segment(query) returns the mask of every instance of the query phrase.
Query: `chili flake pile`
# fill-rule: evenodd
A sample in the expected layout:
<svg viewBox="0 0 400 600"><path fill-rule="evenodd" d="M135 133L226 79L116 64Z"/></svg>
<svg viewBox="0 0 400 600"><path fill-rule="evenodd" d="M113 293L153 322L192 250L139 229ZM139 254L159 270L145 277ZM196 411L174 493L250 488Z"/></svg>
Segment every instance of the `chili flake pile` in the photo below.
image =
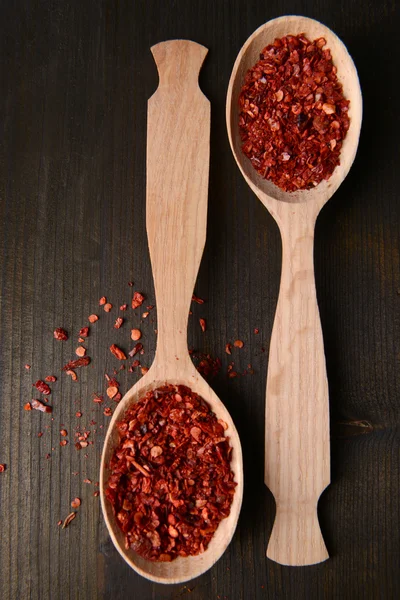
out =
<svg viewBox="0 0 400 600"><path fill-rule="evenodd" d="M240 114L239 125L243 153L250 159L253 166L262 177L271 181L283 190L290 192L303 189L311 189L323 180L328 180L339 163L340 150L350 124L348 115L349 101L345 99L329 49L323 49L327 42L323 37L311 42L303 34L286 36L265 47L260 54L260 60L247 72L239 99Z"/></svg>
<svg viewBox="0 0 400 600"><path fill-rule="evenodd" d="M230 465L232 448L224 434L227 425L216 417L204 400L185 386L168 385L149 392L130 409L119 426L120 441L110 462L111 473L105 493L113 507L118 524L125 535L126 549L130 547L146 559L154 561L170 561L180 556L196 555L205 551L221 520L229 515L236 484Z"/></svg>

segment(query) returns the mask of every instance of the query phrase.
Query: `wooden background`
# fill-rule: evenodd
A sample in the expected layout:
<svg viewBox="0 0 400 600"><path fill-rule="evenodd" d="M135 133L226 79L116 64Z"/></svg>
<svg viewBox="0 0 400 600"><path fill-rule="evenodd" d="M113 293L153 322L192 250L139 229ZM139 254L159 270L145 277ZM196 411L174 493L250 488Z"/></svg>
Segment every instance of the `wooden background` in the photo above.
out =
<svg viewBox="0 0 400 600"><path fill-rule="evenodd" d="M0 0L0 179L1 267L0 462L8 466L0 476L0 599L135 599L245 600L262 599L390 599L399 597L399 409L400 391L399 138L399 4L390 0L379 2L324 0L299 1L219 0L134 1L76 0ZM246 478L243 509L236 534L227 552L209 573L185 585L162 587L138 577L119 557L107 535L94 485L83 484L85 476L97 482L102 441L107 418L92 400L92 391L104 391L104 372L117 366L107 348L113 341L128 350L130 326L141 326L145 351L141 362L149 366L155 349L155 310L144 323L130 309L127 323L118 332L112 328L118 309L107 315L98 308L98 298L105 294L115 306L131 300L130 280L155 304L145 230L145 143L147 99L157 87L157 73L149 49L155 42L178 37L192 39L210 48L201 76L201 85L212 104L211 158L208 239L195 292L209 301L203 306L194 305L189 328L190 346L222 358L223 369L212 385L234 417L242 440ZM315 257L317 285L325 341L330 391L332 432L332 483L320 501L320 521L331 557L325 564L306 568L285 568L264 558L274 514L274 500L263 484L263 436L265 383L269 342L279 284L281 249L277 226L243 181L231 155L224 120L225 96L231 68L242 43L261 23L287 12L316 17L335 30L347 45L359 70L365 109L359 152L349 177L321 213L317 225ZM74 385L59 369L74 354L77 331L94 311L102 315L87 343L92 362ZM23 404L32 398L32 381L53 373L59 377L52 394L53 415L23 411ZM73 445L74 427L88 425L94 444L79 453ZM56 524L70 512L70 500L77 495L83 500L76 520L63 531ZM228 380L226 370L230 357L240 373L251 363L256 373ZM226 341L242 338L246 345L229 357L223 352ZM66 344L52 339L55 326L65 326L73 336ZM140 375L121 372L121 387L125 391ZM69 446L59 447L61 423L69 432ZM201 333L198 317L207 318L208 332Z"/></svg>

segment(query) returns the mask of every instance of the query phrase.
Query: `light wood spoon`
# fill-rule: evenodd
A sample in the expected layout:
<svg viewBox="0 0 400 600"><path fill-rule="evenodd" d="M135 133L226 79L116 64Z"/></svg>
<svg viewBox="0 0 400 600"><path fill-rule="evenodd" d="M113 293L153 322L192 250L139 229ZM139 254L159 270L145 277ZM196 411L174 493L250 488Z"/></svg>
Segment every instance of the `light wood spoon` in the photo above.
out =
<svg viewBox="0 0 400 600"><path fill-rule="evenodd" d="M209 165L210 105L198 86L198 75L207 52L206 48L192 41L174 40L157 44L151 48L159 73L159 87L148 102L147 147L147 232L155 287L158 318L157 350L154 362L146 375L127 392L116 408L106 436L101 463L100 488L103 513L112 540L118 551L130 566L146 578L163 583L175 583L189 580L202 574L216 562L228 546L235 530L241 506L243 490L243 473L241 445L235 426L226 408L195 368L188 353L187 340L188 315L194 287L205 243L206 233ZM227 434L233 448L231 465L237 485L229 517L222 520L206 551L198 556L177 559L169 563L147 561L132 550L125 549L124 536L117 525L111 504L105 498L104 491L109 475L109 461L118 442L117 422L122 419L127 409L148 391L166 383L186 385L206 400L216 415L228 424Z"/></svg>
<svg viewBox="0 0 400 600"><path fill-rule="evenodd" d="M318 498L330 482L329 414L328 387L322 334L314 278L313 248L315 223L319 212L345 178L354 160L358 144L362 117L362 99L356 68L344 44L330 29L315 20L299 16L285 16L268 22L253 33L242 47L235 62L228 87L226 113L229 140L236 161L246 181L277 222L282 236L282 269L279 295L270 346L266 396L265 431L265 482L273 494L276 502L276 516L266 555L276 562L287 565L309 565L326 560L328 555L321 533L317 513ZM255 64L265 46L286 35L303 33L311 40L323 37L331 51L338 77L343 86L345 97L350 100L350 126L341 151L340 162L330 179L321 183L312 190L289 193L284 192L258 174L242 151L238 124L239 110L238 100L247 70Z"/></svg>

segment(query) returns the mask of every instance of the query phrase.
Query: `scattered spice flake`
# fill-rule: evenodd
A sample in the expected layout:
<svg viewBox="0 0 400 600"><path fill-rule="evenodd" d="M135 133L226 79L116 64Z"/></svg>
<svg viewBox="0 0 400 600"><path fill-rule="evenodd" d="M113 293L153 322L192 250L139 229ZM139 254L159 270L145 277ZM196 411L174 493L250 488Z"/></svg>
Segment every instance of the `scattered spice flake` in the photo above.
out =
<svg viewBox="0 0 400 600"><path fill-rule="evenodd" d="M58 340L64 341L68 340L68 334L66 330L62 328L56 328L54 331L54 338Z"/></svg>
<svg viewBox="0 0 400 600"><path fill-rule="evenodd" d="M206 331L206 320L203 318L199 318L200 328L201 326L202 332L204 332Z"/></svg>
<svg viewBox="0 0 400 600"><path fill-rule="evenodd" d="M30 403L28 402L24 404L24 410L27 411L31 411L32 409L32 407Z"/></svg>
<svg viewBox="0 0 400 600"><path fill-rule="evenodd" d="M111 408L107 407L106 407L103 412L105 416L109 417L112 416L112 412Z"/></svg>
<svg viewBox="0 0 400 600"><path fill-rule="evenodd" d="M79 332L79 336L83 338L87 338L89 335L89 327L82 327Z"/></svg>
<svg viewBox="0 0 400 600"><path fill-rule="evenodd" d="M90 323L94 323L99 320L99 317L95 314L91 314L88 318L88 319Z"/></svg>
<svg viewBox="0 0 400 600"><path fill-rule="evenodd" d="M66 372L66 374L71 376L71 378L73 381L77 381L77 375L74 370L70 369L67 369Z"/></svg>
<svg viewBox="0 0 400 600"><path fill-rule="evenodd" d="M64 521L60 520L57 522L57 526L61 526L63 522Z"/></svg>
<svg viewBox="0 0 400 600"><path fill-rule="evenodd" d="M142 336L142 334L140 330L138 329L132 329L131 332L131 339L134 341L138 341Z"/></svg>
<svg viewBox="0 0 400 600"><path fill-rule="evenodd" d="M145 312L142 314L142 318L145 319L148 317L149 313L150 312Z"/></svg>
<svg viewBox="0 0 400 600"><path fill-rule="evenodd" d="M228 375L229 378L234 378L238 376L238 373L237 372L232 370L232 371L229 372Z"/></svg>
<svg viewBox="0 0 400 600"><path fill-rule="evenodd" d="M86 349L82 346L78 346L75 351L75 354L80 357L84 357L86 353Z"/></svg>
<svg viewBox="0 0 400 600"><path fill-rule="evenodd" d="M101 306L105 305L107 301L106 296L105 298L104 296L100 298L99 302L99 306Z"/></svg>
<svg viewBox="0 0 400 600"><path fill-rule="evenodd" d="M229 355L231 355L231 351L232 345L231 343L227 343L225 346L225 352Z"/></svg>
<svg viewBox="0 0 400 600"><path fill-rule="evenodd" d="M62 528L63 529L64 529L69 526L69 525L75 518L77 513L75 512L71 512L66 518L63 523Z"/></svg>
<svg viewBox="0 0 400 600"><path fill-rule="evenodd" d="M141 368L141 374L144 375L150 370L147 367L143 366Z"/></svg>
<svg viewBox="0 0 400 600"><path fill-rule="evenodd" d="M129 287L133 287L134 284L133 281L129 281L128 284Z"/></svg>
<svg viewBox="0 0 400 600"><path fill-rule="evenodd" d="M102 403L104 400L103 396L95 392L93 394L93 402L98 403Z"/></svg>
<svg viewBox="0 0 400 600"><path fill-rule="evenodd" d="M205 303L205 300L199 297L194 294L193 293L192 300L193 301L201 305Z"/></svg>
<svg viewBox="0 0 400 600"><path fill-rule="evenodd" d="M120 317L118 317L115 322L114 327L115 329L119 329L122 325L124 321L124 319Z"/></svg>
<svg viewBox="0 0 400 600"><path fill-rule="evenodd" d="M117 345L113 344L110 347L110 352L119 360L126 360L127 358L125 354Z"/></svg>
<svg viewBox="0 0 400 600"><path fill-rule="evenodd" d="M6 468L6 464L2 463L0 465L0 473L5 471L7 467Z"/></svg>
<svg viewBox="0 0 400 600"><path fill-rule="evenodd" d="M78 508L81 504L81 499L77 497L71 501L71 507L74 508Z"/></svg>
<svg viewBox="0 0 400 600"><path fill-rule="evenodd" d="M119 391L113 399L114 401L118 403L121 400L122 396L120 392Z"/></svg>
<svg viewBox="0 0 400 600"><path fill-rule="evenodd" d="M50 376L46 376L45 379L46 382L56 382L57 380L57 378L55 376L51 375Z"/></svg>
<svg viewBox="0 0 400 600"><path fill-rule="evenodd" d="M122 311L126 311L128 306L127 304L123 304L120 306L120 310Z"/></svg>
<svg viewBox="0 0 400 600"><path fill-rule="evenodd" d="M149 305L146 307L148 311L151 311L154 307L154 305Z"/></svg>
<svg viewBox="0 0 400 600"><path fill-rule="evenodd" d="M275 41L262 50L259 61L247 72L239 99L240 112L239 125L243 151L259 174L288 193L301 189L311 189L323 180L328 180L336 166L340 164L340 151L350 123L348 115L349 101L344 98L342 86L337 77L337 69L333 64L330 49L322 49L326 42L323 37L311 42L302 34L295 36L289 35Z"/></svg>
<svg viewBox="0 0 400 600"><path fill-rule="evenodd" d="M44 395L48 395L51 393L51 389L50 388L44 381L40 380L39 380L34 384L33 384L36 389Z"/></svg>
<svg viewBox="0 0 400 600"><path fill-rule="evenodd" d="M82 481L87 484L91 484L92 482L90 479L86 478Z"/></svg>
<svg viewBox="0 0 400 600"><path fill-rule="evenodd" d="M32 399L31 403L31 407L36 410L46 413L51 413L52 411L52 407L48 405L44 404L38 400L34 399Z"/></svg>
<svg viewBox="0 0 400 600"><path fill-rule="evenodd" d="M80 337L78 339L78 343L79 343L81 344L85 342L85 339Z"/></svg>
<svg viewBox="0 0 400 600"><path fill-rule="evenodd" d="M31 365L27 364L25 364L25 369L27 370L31 369Z"/></svg>
<svg viewBox="0 0 400 600"><path fill-rule="evenodd" d="M90 357L86 356L79 358L75 360L69 361L63 368L63 370L68 371L77 368L85 366L87 366L91 361Z"/></svg>
<svg viewBox="0 0 400 600"><path fill-rule="evenodd" d="M259 334L259 329L257 328L254 329L254 334Z"/></svg>
<svg viewBox="0 0 400 600"><path fill-rule="evenodd" d="M104 311L106 312L110 312L112 310L113 306L111 303L106 303L104 306Z"/></svg>
<svg viewBox="0 0 400 600"><path fill-rule="evenodd" d="M68 444L68 440L64 440L66 439L62 440L59 442L60 446L66 446Z"/></svg>
<svg viewBox="0 0 400 600"><path fill-rule="evenodd" d="M143 347L144 346L140 343L137 343L134 347L129 353L130 358L131 357L134 357L138 352L142 351Z"/></svg>
<svg viewBox="0 0 400 600"><path fill-rule="evenodd" d="M67 430L65 429L61 429L60 432L61 436L66 437L68 434Z"/></svg>
<svg viewBox="0 0 400 600"><path fill-rule="evenodd" d="M190 353L197 369L200 374L207 379L211 379L215 377L218 373L221 367L221 360L218 358L213 358L210 354L196 353L192 352Z"/></svg>
<svg viewBox="0 0 400 600"><path fill-rule="evenodd" d="M231 450L228 438L224 434L224 429L203 399L186 387L167 385L147 393L127 413L124 420L118 424L120 441L110 462L111 473L105 492L106 498L113 506L117 522L125 536L126 548L131 548L148 560L159 561L170 561L179 556L196 555L205 551L221 520L229 515L236 485L230 464Z"/></svg>
<svg viewBox="0 0 400 600"><path fill-rule="evenodd" d="M40 438L43 436L43 432L38 432L37 437Z"/></svg>
<svg viewBox="0 0 400 600"><path fill-rule="evenodd" d="M97 497L101 494L100 493L99 491L95 491L93 494L94 497Z"/></svg>
<svg viewBox="0 0 400 600"><path fill-rule="evenodd" d="M115 386L109 386L107 389L107 396L111 399L113 399L115 397L118 392L118 388Z"/></svg>
<svg viewBox="0 0 400 600"><path fill-rule="evenodd" d="M81 418L82 416L82 412L78 411L75 413L75 415L77 418Z"/></svg>
<svg viewBox="0 0 400 600"><path fill-rule="evenodd" d="M243 341L238 339L234 341L234 346L241 349L242 347L243 349L244 343Z"/></svg>
<svg viewBox="0 0 400 600"><path fill-rule="evenodd" d="M132 305L132 309L135 309L142 305L145 298L140 292L134 292L131 305Z"/></svg>

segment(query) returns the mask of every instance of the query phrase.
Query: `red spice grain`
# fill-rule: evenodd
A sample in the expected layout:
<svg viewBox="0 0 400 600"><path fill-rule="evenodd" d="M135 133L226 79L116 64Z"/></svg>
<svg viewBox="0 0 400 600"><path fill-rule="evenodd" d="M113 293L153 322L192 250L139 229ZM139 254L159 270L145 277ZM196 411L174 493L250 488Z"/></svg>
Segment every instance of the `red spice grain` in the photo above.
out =
<svg viewBox="0 0 400 600"><path fill-rule="evenodd" d="M78 418L82 417L82 413L81 411L77 411L75 414L76 417Z"/></svg>
<svg viewBox="0 0 400 600"><path fill-rule="evenodd" d="M239 99L240 114L239 125L243 151L259 174L287 192L312 188L330 177L336 166L340 164L340 151L350 123L348 115L349 101L344 98L342 86L337 77L337 69L333 64L330 49L323 49L326 43L325 39L320 38L312 42L303 34L286 36L265 47L260 54L260 60L247 72Z"/></svg>
<svg viewBox="0 0 400 600"><path fill-rule="evenodd" d="M120 317L118 317L115 322L114 327L115 329L119 329L122 325L124 321L124 319Z"/></svg>
<svg viewBox="0 0 400 600"><path fill-rule="evenodd" d="M140 343L137 343L134 347L129 353L130 358L131 357L134 357L137 353L142 351L143 347L144 346Z"/></svg>
<svg viewBox="0 0 400 600"><path fill-rule="evenodd" d="M99 306L101 306L105 305L107 301L106 296L105 298L104 296L100 298L99 302Z"/></svg>
<svg viewBox="0 0 400 600"><path fill-rule="evenodd" d="M193 293L192 300L193 301L201 305L205 303L205 300L199 297L194 294Z"/></svg>
<svg viewBox="0 0 400 600"><path fill-rule="evenodd" d="M56 382L57 380L58 379L54 376L53 375L49 376L46 376L45 379L46 382Z"/></svg>
<svg viewBox="0 0 400 600"><path fill-rule="evenodd" d="M103 412L104 415L109 417L112 416L112 412L111 408L107 407L106 407Z"/></svg>
<svg viewBox="0 0 400 600"><path fill-rule="evenodd" d="M66 374L71 376L71 378L73 381L77 381L77 375L74 370L70 369L67 369L66 372Z"/></svg>
<svg viewBox="0 0 400 600"><path fill-rule="evenodd" d="M127 310L128 305L126 304L124 304L120 306L120 310L123 311Z"/></svg>
<svg viewBox="0 0 400 600"><path fill-rule="evenodd" d="M132 329L131 332L131 339L134 341L138 341L142 336L142 334L140 330L138 329Z"/></svg>
<svg viewBox="0 0 400 600"><path fill-rule="evenodd" d="M142 305L145 298L140 292L134 292L131 305L132 305L132 309L135 309Z"/></svg>
<svg viewBox="0 0 400 600"><path fill-rule="evenodd" d="M68 340L68 334L66 330L62 328L56 328L54 331L54 338L58 340L64 341Z"/></svg>
<svg viewBox="0 0 400 600"><path fill-rule="evenodd" d="M30 403L28 402L24 404L24 410L27 411L31 411L32 409L32 407Z"/></svg>
<svg viewBox="0 0 400 600"><path fill-rule="evenodd" d="M239 340L234 341L234 346L238 348L243 348L244 344L244 342L243 341L238 339Z"/></svg>
<svg viewBox="0 0 400 600"><path fill-rule="evenodd" d="M38 380L34 385L38 391L45 395L49 395L51 393L51 389L50 388L44 381L40 380Z"/></svg>
<svg viewBox="0 0 400 600"><path fill-rule="evenodd" d="M95 491L93 494L94 497L97 497L101 494L100 493L99 491Z"/></svg>
<svg viewBox="0 0 400 600"><path fill-rule="evenodd" d="M27 370L31 369L31 365L27 364L25 364L25 369Z"/></svg>
<svg viewBox="0 0 400 600"><path fill-rule="evenodd" d="M63 523L62 528L63 529L64 529L69 526L70 523L75 519L76 515L76 513L75 512L71 512L66 518Z"/></svg>
<svg viewBox="0 0 400 600"><path fill-rule="evenodd" d="M90 357L86 356L79 358L75 360L69 361L63 368L63 370L67 371L77 368L85 366L87 366L91 361Z"/></svg>
<svg viewBox="0 0 400 600"><path fill-rule="evenodd" d="M148 317L149 313L148 310L146 313L145 311L142 315L143 320L144 319Z"/></svg>
<svg viewBox="0 0 400 600"><path fill-rule="evenodd" d="M80 498L76 497L71 502L71 507L73 508L77 508L81 505L81 501Z"/></svg>
<svg viewBox="0 0 400 600"><path fill-rule="evenodd" d="M113 355L119 360L126 360L127 358L125 354L117 345L113 344L110 346L110 350Z"/></svg>
<svg viewBox="0 0 400 600"><path fill-rule="evenodd" d="M5 471L6 470L6 466L3 462L1 465L0 463L0 473Z"/></svg>
<svg viewBox="0 0 400 600"><path fill-rule="evenodd" d="M109 386L107 389L107 396L111 399L112 399L116 396L118 392L118 388L115 386Z"/></svg>
<svg viewBox="0 0 400 600"><path fill-rule="evenodd" d="M236 484L230 463L232 449L221 425L204 400L185 386L166 385L148 393L127 412L123 421L118 424L120 441L110 462L111 474L104 494L113 506L117 522L125 536L126 549L130 547L146 559L156 561L170 561L179 556L184 557L198 554L205 551L221 520L229 515Z"/></svg>
<svg viewBox="0 0 400 600"><path fill-rule="evenodd" d="M60 446L66 446L68 443L68 441L66 440L62 440L59 442Z"/></svg>
<svg viewBox="0 0 400 600"><path fill-rule="evenodd" d="M36 410L46 413L51 413L52 411L52 407L48 405L44 404L38 400L34 399L32 399L31 403L31 407Z"/></svg>
<svg viewBox="0 0 400 600"><path fill-rule="evenodd" d="M225 352L229 355L231 355L231 350L232 346L231 343L227 343L225 346Z"/></svg>
<svg viewBox="0 0 400 600"><path fill-rule="evenodd" d="M66 437L68 434L67 430L65 429L61 429L60 432L61 436Z"/></svg>
<svg viewBox="0 0 400 600"><path fill-rule="evenodd" d="M203 318L199 318L199 320L200 326L203 332L205 332L207 327L206 326L206 320Z"/></svg>
<svg viewBox="0 0 400 600"><path fill-rule="evenodd" d="M79 334L80 337L85 338L89 336L89 327L84 327L80 329Z"/></svg>
<svg viewBox="0 0 400 600"><path fill-rule="evenodd" d="M141 369L141 374L144 375L149 371L149 368L148 368L144 366L142 366Z"/></svg>
<svg viewBox="0 0 400 600"><path fill-rule="evenodd" d="M82 346L78 346L75 351L75 354L80 357L81 357L85 356L86 352L86 349Z"/></svg>
<svg viewBox="0 0 400 600"><path fill-rule="evenodd" d="M99 317L95 314L91 314L88 318L88 319L90 323L94 323L99 320Z"/></svg>
<svg viewBox="0 0 400 600"><path fill-rule="evenodd" d="M104 311L106 312L110 312L112 310L113 306L111 303L106 303L104 306Z"/></svg>
<svg viewBox="0 0 400 600"><path fill-rule="evenodd" d="M259 334L259 329L257 328L254 329L254 334Z"/></svg>

